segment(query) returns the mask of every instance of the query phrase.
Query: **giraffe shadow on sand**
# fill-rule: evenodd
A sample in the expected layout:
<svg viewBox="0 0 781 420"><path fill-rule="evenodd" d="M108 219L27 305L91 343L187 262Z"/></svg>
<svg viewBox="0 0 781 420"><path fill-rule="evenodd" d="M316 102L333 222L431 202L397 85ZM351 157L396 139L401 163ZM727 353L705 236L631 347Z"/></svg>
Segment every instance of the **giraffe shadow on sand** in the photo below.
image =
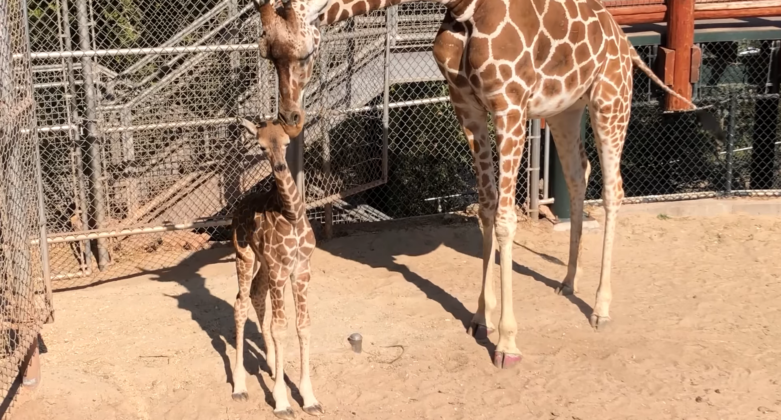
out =
<svg viewBox="0 0 781 420"><path fill-rule="evenodd" d="M401 274L405 280L418 288L427 298L436 302L455 319L461 322L465 330L469 327L473 314L461 301L446 290L449 279L443 278L429 280L411 270L408 266L398 261L400 257L420 257L431 253L440 247L446 247L477 260L478 268L474 272L474 292L480 293L480 271L479 267L482 251L482 235L475 220L459 220L459 223L452 225L432 224L401 228L409 233L406 240L398 240L398 235L386 234L381 230L371 233L359 235L353 234L328 240L318 239L318 251L330 254L375 268L382 268ZM563 284L513 260L513 270L524 277L517 280L524 281L527 276L549 287L553 291ZM591 306L576 295L570 295L565 297L580 310L588 321L593 311ZM548 255L536 252L516 243L515 247L522 247L541 258L558 265L567 266L556 258ZM489 342L479 343L489 351L489 358L493 353L495 345ZM495 255L495 273L498 269L499 256L498 250ZM493 315L497 322L499 314L499 305Z"/></svg>
<svg viewBox="0 0 781 420"><path fill-rule="evenodd" d="M232 303L212 294L206 284L206 279L199 272L202 267L217 263L231 262L230 271L225 273L235 282L235 250L229 246L221 246L213 249L197 251L175 266L158 270L146 271L142 274L152 275L152 280L163 282L176 282L187 290L179 295L172 294L167 296L176 300L179 308L188 311L191 317L209 337L213 348L223 361L227 383L233 385L232 364L228 353L235 354L235 334L234 309ZM263 392L266 404L273 408L274 402L271 391L260 376L261 371L271 374L264 355L256 350L260 347L264 353L267 348L258 326L254 320L248 319L245 326L245 341L257 345L244 345L244 366L250 376L256 377ZM295 401L303 406L303 400L296 386L286 375L285 380ZM226 390L226 396L230 394Z"/></svg>

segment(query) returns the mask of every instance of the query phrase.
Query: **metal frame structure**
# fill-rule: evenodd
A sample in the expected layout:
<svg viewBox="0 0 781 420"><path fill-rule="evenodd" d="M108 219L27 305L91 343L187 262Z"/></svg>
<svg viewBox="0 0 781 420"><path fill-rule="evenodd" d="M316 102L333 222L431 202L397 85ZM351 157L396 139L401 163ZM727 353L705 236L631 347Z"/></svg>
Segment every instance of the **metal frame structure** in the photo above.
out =
<svg viewBox="0 0 781 420"><path fill-rule="evenodd" d="M225 242L232 206L250 190L266 187L270 172L260 151L236 129L236 118L272 118L278 102L274 70L257 55L256 41L261 26L250 0L194 0L198 8L169 11L162 21L167 27L147 27L148 38L110 20L118 16L129 19L141 12L122 9L133 5L93 0L58 0L55 8L38 8L40 0L0 2L0 140L0 158L5 166L0 201L0 240L4 247L1 304L17 311L2 320L3 332L13 339L3 363L32 366L26 378L36 377L37 334L43 322L53 322L52 289L65 289L171 267L185 255ZM436 4L414 3L374 12L325 28L321 52L312 81L304 94L309 122L290 150L290 163L311 215L329 236L334 224L378 221L454 210L475 201L470 153L452 114L444 82L429 50L445 9ZM665 0L603 0L621 24L668 23L666 38L658 26L631 34L634 45L648 49L648 63L655 64L661 55L669 66L659 69L671 86L722 112L730 136L714 160L689 161L690 167L706 162L712 172L695 179L704 185L683 187L666 194L645 193L625 198L626 203L711 197L781 195L781 189L740 187L767 159L755 164L741 155L759 144L781 165L781 155L768 140L777 135L779 122L756 111L776 108L779 97L781 31L778 27L746 28L721 32L694 30L694 19L780 15L781 1ZM568 211L566 188L556 168L550 133L542 120L529 121L524 171L519 178L517 201L535 221L542 203ZM772 64L767 70L768 87L704 94L715 87L694 79L712 46L738 41L762 42L756 54ZM678 108L644 87L633 106L653 120L659 116L642 109ZM592 171L590 203L598 204L599 164ZM13 402L13 379L0 378L9 401ZM689 123L677 121L669 129L692 133ZM746 78L752 62L735 60ZM33 177L20 176L21 167L35 173ZM711 147L694 143L697 152Z"/></svg>

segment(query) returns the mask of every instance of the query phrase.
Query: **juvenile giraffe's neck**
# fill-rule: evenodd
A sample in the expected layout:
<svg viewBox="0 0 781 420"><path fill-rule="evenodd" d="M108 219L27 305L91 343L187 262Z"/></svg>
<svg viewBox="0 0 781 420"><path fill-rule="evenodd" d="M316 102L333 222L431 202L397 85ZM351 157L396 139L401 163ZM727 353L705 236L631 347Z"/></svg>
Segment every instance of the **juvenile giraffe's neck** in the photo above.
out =
<svg viewBox="0 0 781 420"><path fill-rule="evenodd" d="M284 216L289 220L293 221L297 220L305 215L305 210L304 205L293 177L287 165L275 165L274 172L274 177L283 210Z"/></svg>
<svg viewBox="0 0 781 420"><path fill-rule="evenodd" d="M422 1L420 0L308 0L309 6L308 20L312 22L317 19L321 25L330 25L347 19L354 16L366 14L370 12L401 4ZM476 4L478 0L422 0L431 3L438 3L446 6L453 17L460 21L468 20L472 16Z"/></svg>

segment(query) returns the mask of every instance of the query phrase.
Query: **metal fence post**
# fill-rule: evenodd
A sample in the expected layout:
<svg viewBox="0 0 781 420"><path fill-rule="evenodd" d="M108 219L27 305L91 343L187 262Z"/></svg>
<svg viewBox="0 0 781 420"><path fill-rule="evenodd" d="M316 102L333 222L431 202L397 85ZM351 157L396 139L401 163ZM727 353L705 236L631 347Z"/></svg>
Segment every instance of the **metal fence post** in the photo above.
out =
<svg viewBox="0 0 781 420"><path fill-rule="evenodd" d="M78 203L75 210L79 213L82 226L86 229L89 225L89 204L86 192L87 187L84 182L84 174L87 172L84 160L82 144L83 139L79 130L68 130L73 135L74 145L73 150L75 163L79 171L75 180L74 178L74 188L78 191L74 195L74 201ZM78 110L77 102L75 73L73 65L73 59L67 56L65 59L68 82L69 107L71 115L77 120L80 120ZM69 12L69 4L68 0L61 0L61 14L63 23L64 42L66 52L73 51ZM79 251L83 256L83 267L81 267L82 273L86 275L91 269L92 261L91 241L86 240L81 242L82 249Z"/></svg>
<svg viewBox="0 0 781 420"><path fill-rule="evenodd" d="M104 218L105 212L103 182L101 162L101 146L97 131L96 97L91 58L83 57L82 62L86 107L84 126L89 147L90 167L92 198L92 213L95 224L94 228L99 229L104 228ZM87 4L87 0L78 0L77 9L80 44L80 49L85 52L90 50L90 33ZM109 258L108 251L103 238L97 238L98 269L102 271L106 268Z"/></svg>
<svg viewBox="0 0 781 420"><path fill-rule="evenodd" d="M327 48L321 48L320 53L320 74L319 72L321 94L320 101L321 111L326 109L326 99L322 93L327 92L328 76L329 66ZM323 174L326 179L330 179L331 175L331 154L330 135L327 127L321 130L322 140L322 156ZM333 204L330 202L324 205L323 225L324 235L327 240L333 237ZM325 112L321 112L320 119L325 119L329 118Z"/></svg>
<svg viewBox="0 0 781 420"><path fill-rule="evenodd" d="M396 34L396 30L395 26L397 21L396 17L397 7L394 6L386 9L386 37L384 57L384 74L383 78L384 86L383 94L382 137L382 182L385 183L388 181L388 156L389 134L389 94L390 82L390 48L395 39Z"/></svg>
<svg viewBox="0 0 781 420"><path fill-rule="evenodd" d="M45 211L42 170L41 163L40 143L35 129L37 126L37 119L35 103L33 101L32 108L32 126L30 127L30 133L34 147L34 151L36 192L39 229L40 246L41 270L44 284L47 308L49 312L46 317L45 322L50 323L54 322L54 317L53 294L51 280L50 269L49 252L47 238L47 223ZM27 9L27 1L23 0L21 3L25 32L25 41L27 45L28 61L32 65L29 55L31 47L29 32L29 23ZM38 343L36 341L32 344L37 348ZM30 77L30 82L32 85L32 77Z"/></svg>
<svg viewBox="0 0 781 420"><path fill-rule="evenodd" d="M530 165L528 176L530 180L529 185L529 190L527 193L529 196L529 216L533 222L537 221L539 217L539 196L540 152L541 126L541 119L533 119L531 126L531 139L530 150L531 154Z"/></svg>
<svg viewBox="0 0 781 420"><path fill-rule="evenodd" d="M732 190L733 168L733 157L735 134L735 117L737 110L737 95L731 93L728 126L728 141L726 155L726 194L731 196Z"/></svg>

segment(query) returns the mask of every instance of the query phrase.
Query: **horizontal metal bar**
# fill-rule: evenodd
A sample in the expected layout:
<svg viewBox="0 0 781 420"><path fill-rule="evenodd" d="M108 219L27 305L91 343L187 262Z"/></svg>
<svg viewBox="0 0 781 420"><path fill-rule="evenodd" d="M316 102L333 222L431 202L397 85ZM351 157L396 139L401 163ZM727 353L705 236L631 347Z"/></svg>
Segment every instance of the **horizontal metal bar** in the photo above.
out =
<svg viewBox="0 0 781 420"><path fill-rule="evenodd" d="M254 43L252 44L231 44L196 46L164 47L138 48L114 49L104 49L85 51L64 51L42 52L34 52L30 54L32 59L59 58L72 58L93 57L116 56L141 55L158 55L197 52L247 51L257 49L258 45ZM23 54L14 54L15 59L23 58Z"/></svg>
<svg viewBox="0 0 781 420"><path fill-rule="evenodd" d="M42 127L38 127L34 130L38 133L53 132L76 130L79 126L75 124L62 124L64 125L46 126ZM30 133L30 129L24 129L20 131L25 134Z"/></svg>
<svg viewBox="0 0 781 420"><path fill-rule="evenodd" d="M47 243L52 244L74 242L102 238L108 238L139 235L144 234L203 228L214 227L227 226L231 224L231 218L223 218L200 222L192 222L155 226L129 228L117 230L98 230L86 231L76 234L71 233L62 235L49 235L47 239ZM34 239L29 242L33 245L37 245L40 241L39 239Z"/></svg>
<svg viewBox="0 0 781 420"><path fill-rule="evenodd" d="M212 126L232 123L238 121L234 118L226 117L224 118L207 119L190 121L181 121L162 123L143 124L128 126L112 126L101 128L98 130L103 133L111 133L137 131L159 129L166 129L186 127ZM264 115L260 117L265 120L274 118L276 116L270 115Z"/></svg>
<svg viewBox="0 0 781 420"><path fill-rule="evenodd" d="M395 102L389 104L389 109L399 108L413 106L437 103L446 102L450 101L449 95L448 96L433 98L407 101ZM382 109L384 105L380 104L380 105L369 106L353 108L341 110L334 110L325 113L333 114L356 113Z"/></svg>
<svg viewBox="0 0 781 420"><path fill-rule="evenodd" d="M160 55L186 53L234 51L241 51L256 50L259 46L255 43L250 44L225 44L215 45L193 46L160 47L140 48L110 49L102 49L86 51L64 51L34 52L30 54L30 59L67 58L142 55ZM322 39L325 41L335 41L375 35L385 35L385 29L370 29L372 30L358 31L331 35L327 35ZM13 54L13 59L20 59L26 56L22 53Z"/></svg>

